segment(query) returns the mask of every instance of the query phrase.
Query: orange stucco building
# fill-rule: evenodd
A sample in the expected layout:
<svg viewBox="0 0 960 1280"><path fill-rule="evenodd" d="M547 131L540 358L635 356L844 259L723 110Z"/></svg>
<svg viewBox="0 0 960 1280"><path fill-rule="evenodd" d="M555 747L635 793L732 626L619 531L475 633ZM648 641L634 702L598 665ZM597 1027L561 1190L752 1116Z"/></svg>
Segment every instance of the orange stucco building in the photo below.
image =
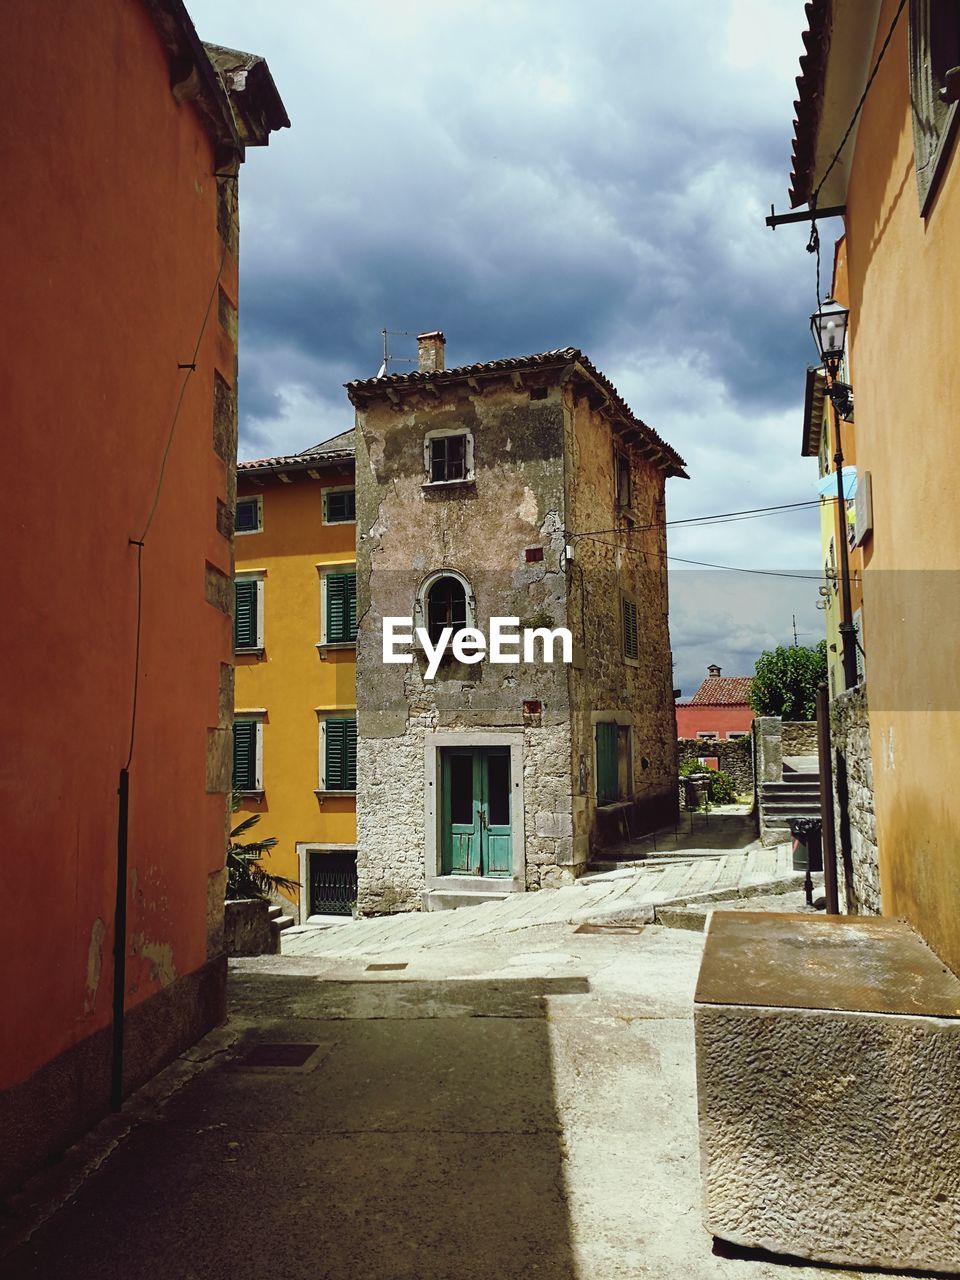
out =
<svg viewBox="0 0 960 1280"><path fill-rule="evenodd" d="M955 652L960 610L960 510L956 498L960 469L955 427L960 398L960 310L960 158L957 153L960 30L955 2L916 0L898 9L897 1L815 0L807 9L809 26L799 86L792 186L794 206L817 197L819 208L843 206L850 313L848 364L856 404L856 467L872 476L872 530L863 547L863 607L868 655L866 681L882 912L907 918L953 970L960 970L960 862L956 851L960 798L947 760L960 727L960 669ZM831 166L870 72L881 61L847 145Z"/></svg>
<svg viewBox="0 0 960 1280"><path fill-rule="evenodd" d="M270 132L289 123L263 59L202 44L180 0L62 0L43 18L33 6L7 6L4 29L7 60L1 89L5 150L0 226L7 247L0 345L8 474L2 529L10 586L6 629L8 730L0 778L0 802L17 871L8 868L0 1065L0 1184L9 1184L82 1131L109 1107L113 1063L112 1019L121 770L128 765L127 878L120 897L126 906L123 1094L128 1092L222 1018L225 974L222 946L223 863L232 709L232 527L236 448L237 180L246 145L266 144Z"/></svg>

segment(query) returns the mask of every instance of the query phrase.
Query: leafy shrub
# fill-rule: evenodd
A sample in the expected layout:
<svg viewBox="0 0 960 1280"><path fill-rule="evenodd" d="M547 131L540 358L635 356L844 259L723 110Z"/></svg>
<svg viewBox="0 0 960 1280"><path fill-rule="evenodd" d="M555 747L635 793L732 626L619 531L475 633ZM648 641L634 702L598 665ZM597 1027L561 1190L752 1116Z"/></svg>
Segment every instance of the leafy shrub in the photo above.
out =
<svg viewBox="0 0 960 1280"><path fill-rule="evenodd" d="M813 720L816 716L816 694L818 686L827 679L827 651L825 640L814 647L796 646L780 646L771 651L763 651L756 663L756 671L751 684L750 705L755 714L762 716L779 716L786 720Z"/></svg>
<svg viewBox="0 0 960 1280"><path fill-rule="evenodd" d="M737 798L733 782L729 774L722 770L711 771L708 787L708 792L711 803L718 804L724 804L735 803Z"/></svg>

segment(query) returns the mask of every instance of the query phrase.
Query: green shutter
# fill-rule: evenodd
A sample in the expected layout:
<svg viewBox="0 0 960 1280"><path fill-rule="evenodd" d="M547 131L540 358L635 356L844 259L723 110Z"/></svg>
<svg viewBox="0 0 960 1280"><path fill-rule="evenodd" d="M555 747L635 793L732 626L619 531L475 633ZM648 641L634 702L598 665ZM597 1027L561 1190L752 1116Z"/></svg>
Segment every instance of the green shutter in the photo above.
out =
<svg viewBox="0 0 960 1280"><path fill-rule="evenodd" d="M330 643L355 641L357 632L356 605L356 573L326 574L326 640Z"/></svg>
<svg viewBox="0 0 960 1280"><path fill-rule="evenodd" d="M636 604L631 600L625 597L621 597L623 633L623 650L626 657L635 660L639 658L638 616Z"/></svg>
<svg viewBox="0 0 960 1280"><path fill-rule="evenodd" d="M325 508L325 519L327 523L355 521L355 491L351 490L329 491L324 494Z"/></svg>
<svg viewBox="0 0 960 1280"><path fill-rule="evenodd" d="M617 724L602 722L596 725L597 761L597 803L601 805L615 802L619 797L617 751Z"/></svg>
<svg viewBox="0 0 960 1280"><path fill-rule="evenodd" d="M324 785L326 790L356 790L356 753L357 731L355 718L348 719L328 718L325 722L325 756Z"/></svg>
<svg viewBox="0 0 960 1280"><path fill-rule="evenodd" d="M234 644L236 649L251 648L258 646L257 621L257 602L258 584L256 580L235 581L235 601Z"/></svg>
<svg viewBox="0 0 960 1280"><path fill-rule="evenodd" d="M256 765L257 725L255 721L240 720L233 723L233 790L238 791L249 791L257 789Z"/></svg>

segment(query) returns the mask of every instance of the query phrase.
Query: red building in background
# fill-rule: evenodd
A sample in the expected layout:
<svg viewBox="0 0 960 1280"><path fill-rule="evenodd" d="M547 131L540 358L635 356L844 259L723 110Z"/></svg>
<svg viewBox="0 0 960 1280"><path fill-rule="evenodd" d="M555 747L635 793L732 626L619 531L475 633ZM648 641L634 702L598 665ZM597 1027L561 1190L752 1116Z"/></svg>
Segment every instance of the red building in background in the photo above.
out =
<svg viewBox="0 0 960 1280"><path fill-rule="evenodd" d="M752 677L723 677L719 665L710 664L707 676L688 703L678 704L676 708L678 738L717 741L744 736L750 732L754 716L749 704Z"/></svg>

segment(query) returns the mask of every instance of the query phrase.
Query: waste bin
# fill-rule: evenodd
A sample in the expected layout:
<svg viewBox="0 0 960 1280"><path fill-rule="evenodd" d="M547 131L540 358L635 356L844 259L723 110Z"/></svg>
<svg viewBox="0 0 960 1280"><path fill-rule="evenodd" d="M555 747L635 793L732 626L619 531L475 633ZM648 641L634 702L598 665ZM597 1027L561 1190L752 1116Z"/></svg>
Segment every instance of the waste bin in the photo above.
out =
<svg viewBox="0 0 960 1280"><path fill-rule="evenodd" d="M803 817L790 819L790 828L793 839L793 869L813 872L823 871L822 830L822 818Z"/></svg>

